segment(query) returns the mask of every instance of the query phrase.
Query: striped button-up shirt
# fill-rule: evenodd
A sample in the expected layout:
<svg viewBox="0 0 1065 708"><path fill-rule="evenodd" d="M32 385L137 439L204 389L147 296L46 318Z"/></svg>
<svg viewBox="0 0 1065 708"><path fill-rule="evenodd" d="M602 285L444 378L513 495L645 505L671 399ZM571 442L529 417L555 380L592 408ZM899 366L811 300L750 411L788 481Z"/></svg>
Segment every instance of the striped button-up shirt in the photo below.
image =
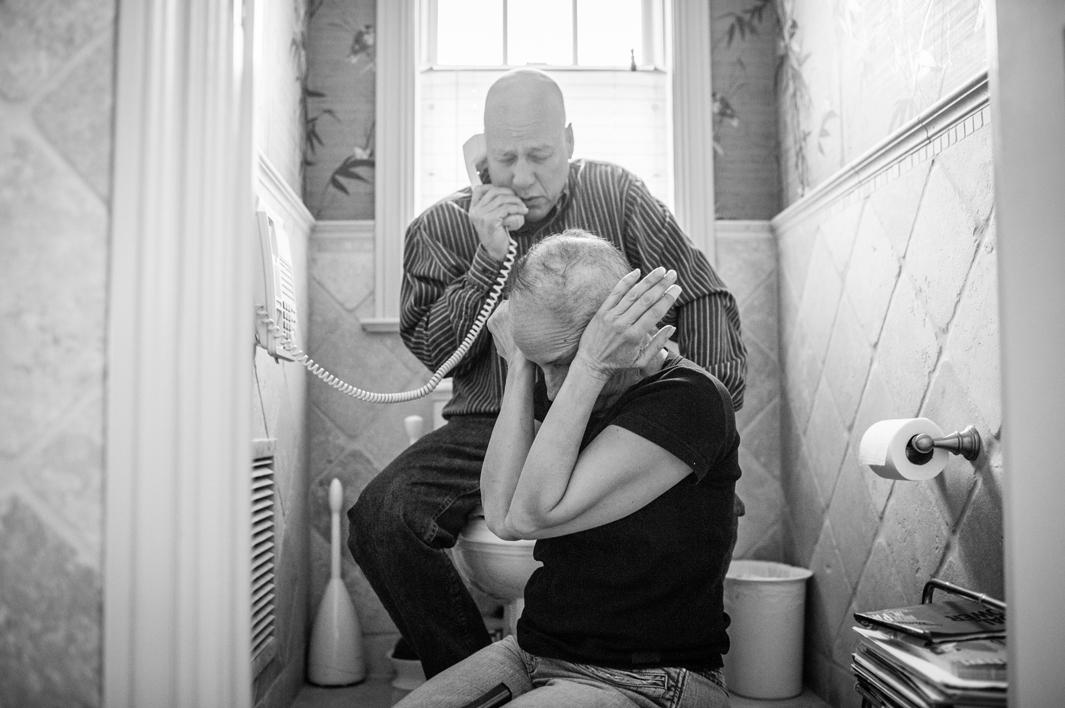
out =
<svg viewBox="0 0 1065 708"><path fill-rule="evenodd" d="M617 245L632 266L646 273L659 265L676 270L682 293L662 323L676 325L675 339L681 355L706 368L729 388L736 410L742 405L746 370L746 350L741 338L740 319L734 298L701 252L694 248L665 205L655 198L637 176L614 164L579 159L570 163L568 182L560 200L548 217L511 233L520 256L542 238L572 228L584 229ZM472 191L467 187L432 205L409 225L405 238L400 331L404 344L434 372L448 359L468 333L497 277L502 264L485 251L467 215ZM485 327L463 360L452 370L453 394L442 415L498 414L505 380L505 365L495 352L490 331Z"/></svg>

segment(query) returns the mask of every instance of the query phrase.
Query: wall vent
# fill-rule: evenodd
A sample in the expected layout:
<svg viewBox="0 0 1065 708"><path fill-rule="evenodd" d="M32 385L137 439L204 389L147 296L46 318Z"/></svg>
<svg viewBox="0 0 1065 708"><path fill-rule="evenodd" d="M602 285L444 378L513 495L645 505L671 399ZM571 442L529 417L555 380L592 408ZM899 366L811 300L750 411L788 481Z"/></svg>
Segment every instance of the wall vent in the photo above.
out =
<svg viewBox="0 0 1065 708"><path fill-rule="evenodd" d="M275 627L276 609L276 563L277 553L275 535L275 441L271 439L253 440L253 460L251 478L251 644L252 676L256 677L277 654L277 647Z"/></svg>

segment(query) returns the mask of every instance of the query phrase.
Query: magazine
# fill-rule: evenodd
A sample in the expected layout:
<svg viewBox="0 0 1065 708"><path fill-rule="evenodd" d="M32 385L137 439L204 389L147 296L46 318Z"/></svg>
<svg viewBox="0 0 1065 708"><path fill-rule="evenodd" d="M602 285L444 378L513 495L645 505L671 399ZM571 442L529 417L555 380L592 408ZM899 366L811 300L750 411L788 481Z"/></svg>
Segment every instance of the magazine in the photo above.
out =
<svg viewBox="0 0 1065 708"><path fill-rule="evenodd" d="M928 645L897 637L881 631L858 627L853 628L864 640L864 646L875 655L904 675L910 673L916 678L933 684L945 690L956 689L1005 691L1008 687L1006 641L1004 637L967 639Z"/></svg>
<svg viewBox="0 0 1065 708"><path fill-rule="evenodd" d="M890 630L918 637L930 642L936 642L995 637L1006 637L1006 617L1004 611L967 598L956 598L900 608L853 613L855 618L863 626Z"/></svg>

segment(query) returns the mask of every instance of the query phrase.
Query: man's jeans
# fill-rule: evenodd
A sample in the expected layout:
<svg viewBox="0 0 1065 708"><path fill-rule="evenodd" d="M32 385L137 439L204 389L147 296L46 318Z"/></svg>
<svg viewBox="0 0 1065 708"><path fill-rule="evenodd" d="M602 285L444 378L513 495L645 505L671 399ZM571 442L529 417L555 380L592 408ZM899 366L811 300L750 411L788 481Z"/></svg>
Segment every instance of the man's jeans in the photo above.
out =
<svg viewBox="0 0 1065 708"><path fill-rule="evenodd" d="M697 672L677 667L623 670L540 657L522 650L513 636L508 636L440 674L418 688L398 704L396 708L458 708L466 706L501 705L508 695L513 697L506 707L558 707L631 708L728 708L729 697L721 670ZM502 695L500 702L487 702L486 697Z"/></svg>
<svg viewBox="0 0 1065 708"><path fill-rule="evenodd" d="M444 426L423 436L403 452L370 482L348 513L350 527L348 543L353 556L403 636L414 646L427 676L433 676L489 644L489 636L478 609L445 549L453 547L471 512L480 504L479 477L495 416L454 416Z"/></svg>

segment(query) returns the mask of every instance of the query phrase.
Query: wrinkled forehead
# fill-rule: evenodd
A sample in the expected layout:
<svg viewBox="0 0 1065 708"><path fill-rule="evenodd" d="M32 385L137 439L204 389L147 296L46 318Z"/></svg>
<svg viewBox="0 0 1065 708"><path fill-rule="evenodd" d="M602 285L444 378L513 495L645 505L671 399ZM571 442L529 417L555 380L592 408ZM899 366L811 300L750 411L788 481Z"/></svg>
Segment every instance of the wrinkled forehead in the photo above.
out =
<svg viewBox="0 0 1065 708"><path fill-rule="evenodd" d="M549 363L567 357L574 352L579 342L581 332L577 330L563 317L554 313L531 296L524 294L511 299L510 306L514 341L525 357L537 364Z"/></svg>

